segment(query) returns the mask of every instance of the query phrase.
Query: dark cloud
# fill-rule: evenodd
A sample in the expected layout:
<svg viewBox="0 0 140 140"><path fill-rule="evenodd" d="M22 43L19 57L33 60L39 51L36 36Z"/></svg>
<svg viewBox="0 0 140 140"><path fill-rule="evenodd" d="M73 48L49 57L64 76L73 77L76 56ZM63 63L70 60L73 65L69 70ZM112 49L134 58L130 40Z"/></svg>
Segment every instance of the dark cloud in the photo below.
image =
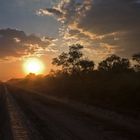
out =
<svg viewBox="0 0 140 140"><path fill-rule="evenodd" d="M131 55L137 51L140 51L140 27L139 29L140 21L140 4L138 4L138 1L134 0L105 0L107 1L102 0L98 1L99 0L94 0L95 3L93 5L91 9L87 14L86 17L82 18L78 24L78 28L83 28L83 29L95 34L99 35L104 35L117 32L117 35L115 35L108 37L105 36L101 41L110 44L116 45L120 47L122 51L117 53L119 53L123 55Z"/></svg>
<svg viewBox="0 0 140 140"><path fill-rule="evenodd" d="M52 13L56 15L61 17L63 14L61 11L55 8L46 8L46 12L47 11L50 13Z"/></svg>
<svg viewBox="0 0 140 140"><path fill-rule="evenodd" d="M20 58L26 56L37 54L39 55L40 52L44 50L48 46L50 42L46 41L43 41L38 37L34 35L27 35L22 31L17 30L13 29L1 29L0 32L0 59L6 60L12 58Z"/></svg>
<svg viewBox="0 0 140 140"><path fill-rule="evenodd" d="M91 7L92 0L74 0L66 1L68 0L63 0L58 3L58 4L51 8L39 9L41 10L37 11L37 14L42 15L52 15L57 16L58 20L63 23L66 24L74 23L73 22L74 20L78 21L81 16L85 16L86 11L88 11Z"/></svg>
<svg viewBox="0 0 140 140"><path fill-rule="evenodd" d="M133 0L109 0L105 1L101 0L96 5L96 1L98 0L95 0L95 5L94 3L90 11L88 12L86 17L81 19L81 20L78 25L86 29L91 29L89 30L95 32L93 33L103 34L111 32L130 30L133 28L137 28L140 22L140 17L139 19L140 11L140 7L138 8L136 4L133 3Z"/></svg>
<svg viewBox="0 0 140 140"><path fill-rule="evenodd" d="M110 51L109 52L109 53L117 53L120 55L129 56L138 51L140 51L140 27L139 29L140 21L140 1L138 0L69 0L71 1L62 0L62 1L53 7L52 7L51 11L47 10L48 14L58 16L58 20L62 23L63 23L63 29L60 30L63 34L64 39L68 42L69 41L73 42L76 41L84 42L90 46L88 49L100 51L100 52L104 53L105 48L106 49ZM56 7L62 13L57 15L55 11L52 10ZM114 50L112 52L110 50ZM96 45L95 50L94 48ZM61 19L60 17L61 14Z"/></svg>

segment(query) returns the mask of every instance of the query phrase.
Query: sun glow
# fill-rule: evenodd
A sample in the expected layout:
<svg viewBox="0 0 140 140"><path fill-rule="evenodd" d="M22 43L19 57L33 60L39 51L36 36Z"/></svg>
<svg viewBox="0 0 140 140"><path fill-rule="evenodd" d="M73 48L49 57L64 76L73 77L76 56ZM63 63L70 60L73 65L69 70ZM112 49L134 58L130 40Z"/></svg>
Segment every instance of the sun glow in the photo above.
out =
<svg viewBox="0 0 140 140"><path fill-rule="evenodd" d="M44 70L44 65L42 61L36 58L29 58L24 62L23 67L26 74L32 73L37 74L42 74Z"/></svg>

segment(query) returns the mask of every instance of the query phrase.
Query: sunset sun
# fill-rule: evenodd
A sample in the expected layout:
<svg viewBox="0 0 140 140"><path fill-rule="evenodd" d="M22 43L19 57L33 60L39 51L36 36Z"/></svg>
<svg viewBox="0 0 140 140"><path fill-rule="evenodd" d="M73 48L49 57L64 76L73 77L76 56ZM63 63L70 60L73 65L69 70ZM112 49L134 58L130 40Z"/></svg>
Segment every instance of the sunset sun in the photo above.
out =
<svg viewBox="0 0 140 140"><path fill-rule="evenodd" d="M38 74L42 74L44 70L44 65L42 61L36 58L29 58L24 62L23 67L26 74L31 73Z"/></svg>

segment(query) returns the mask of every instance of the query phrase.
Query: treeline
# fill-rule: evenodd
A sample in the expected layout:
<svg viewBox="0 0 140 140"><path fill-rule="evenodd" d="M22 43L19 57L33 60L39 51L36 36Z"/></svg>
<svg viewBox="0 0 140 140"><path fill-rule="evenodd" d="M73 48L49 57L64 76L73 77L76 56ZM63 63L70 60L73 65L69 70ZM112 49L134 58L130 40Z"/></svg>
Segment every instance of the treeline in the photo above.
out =
<svg viewBox="0 0 140 140"><path fill-rule="evenodd" d="M66 53L64 52L61 54L56 58L54 58L52 64L57 66L61 66L61 70L60 70L56 72L66 74L70 75L74 75L85 74L93 72L95 69L95 65L94 61L90 60L86 57L83 55L82 50L84 48L82 45L78 44L70 46L69 47L69 52ZM101 72L117 73L121 73L124 72L124 73L129 72L136 72L140 71L140 54L136 54L132 56L132 60L130 64L130 60L126 58L122 58L114 54L112 55L111 55L104 60L99 63L96 70L100 71ZM51 71L52 73L54 72L52 71Z"/></svg>
<svg viewBox="0 0 140 140"><path fill-rule="evenodd" d="M40 92L46 94L63 98L67 98L71 100L76 100L87 104L94 105L114 110L131 115L138 117L140 116L140 54L136 54L132 56L131 62L126 58L122 58L116 55L112 55L108 57L102 61L96 67L94 61L90 60L84 56L82 50L84 46L77 44L69 47L69 52L64 52L57 57L52 60L52 64L61 67L57 70L51 70L49 75L45 76L38 75L32 74L27 75L24 79L14 80L10 80L9 83L25 88L29 89L29 88Z"/></svg>

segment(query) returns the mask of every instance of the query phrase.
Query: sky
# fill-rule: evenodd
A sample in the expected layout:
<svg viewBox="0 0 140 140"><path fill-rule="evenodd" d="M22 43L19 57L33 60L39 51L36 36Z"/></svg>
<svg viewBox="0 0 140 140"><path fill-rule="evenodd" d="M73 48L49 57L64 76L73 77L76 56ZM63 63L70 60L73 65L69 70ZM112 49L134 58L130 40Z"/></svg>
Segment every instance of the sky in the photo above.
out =
<svg viewBox="0 0 140 140"><path fill-rule="evenodd" d="M51 63L51 59L55 57L63 51L67 51L69 45L79 43L85 46L83 53L88 57L93 60L97 63L108 56L112 54L116 54L122 57L126 57L130 58L134 54L140 52L140 0L1 0L0 3L0 80L6 80L12 78L17 78L25 76L22 66L26 58L33 57L37 57L45 63L46 69L44 74L47 74L52 67Z"/></svg>

